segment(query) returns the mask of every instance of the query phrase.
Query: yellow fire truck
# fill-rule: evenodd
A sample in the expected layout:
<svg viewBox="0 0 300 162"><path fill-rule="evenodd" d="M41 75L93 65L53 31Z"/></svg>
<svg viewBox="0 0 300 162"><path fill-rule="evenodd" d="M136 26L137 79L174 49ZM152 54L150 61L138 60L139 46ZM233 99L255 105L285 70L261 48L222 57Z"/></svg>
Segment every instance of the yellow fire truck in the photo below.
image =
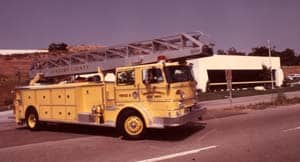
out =
<svg viewBox="0 0 300 162"><path fill-rule="evenodd" d="M81 58L75 58L68 68L65 64L60 67L53 67L64 61L48 60L47 67L39 69L42 66L47 64L40 62L35 64L34 69L37 75L31 82L29 86L17 87L15 91L15 115L17 124L26 124L30 130L34 130L40 128L42 122L56 122L80 124L113 127L117 128L122 133L124 137L131 139L138 139L143 136L147 128L162 128L180 126L197 119L205 112L205 109L196 103L196 83L193 77L192 71L192 66L185 63L160 61L156 63L145 63L140 59L143 64L117 67L114 74L108 73L105 75L99 70L96 74L87 78L83 81L78 78L54 84L48 84L38 83L40 72L47 76L54 76L53 73L62 74L78 74L78 70L84 73L91 68L92 63L76 64L84 58L89 59L89 55ZM185 52L190 51L189 55L194 55L197 50L196 41L191 47L187 43L182 43L182 48L175 49L178 44L176 41L194 39L187 36L185 39L177 39L169 45L162 38L160 41L165 43L160 47L156 44L157 50L166 50L162 46L169 46L169 56L170 58L179 52ZM125 49L136 48L130 52L135 52L141 49L145 45L131 44ZM110 64L113 66L118 66L112 63L116 58L110 54L111 58ZM133 55L131 59L128 57L124 60L135 60L136 55ZM105 68L105 62L110 62L106 60L102 64ZM149 60L149 55L143 56ZM100 58L100 53L98 56L93 58ZM152 57L157 56L155 52ZM120 56L120 49L117 54ZM142 50L139 54L143 54ZM112 49L105 49L112 51Z"/></svg>
<svg viewBox="0 0 300 162"><path fill-rule="evenodd" d="M151 64L116 68L116 82L110 82L98 80L94 80L76 83L68 83L45 85L35 85L20 87L16 89L16 100L15 104L16 112L16 122L21 124L26 123L30 129L35 129L39 128L41 122L58 122L117 127L125 137L136 139L141 137L147 128L164 128L170 126L179 126L199 118L203 113L205 109L197 104L195 98L196 88L196 83L193 78L190 66L173 63L157 63ZM100 78L101 74L92 77Z"/></svg>

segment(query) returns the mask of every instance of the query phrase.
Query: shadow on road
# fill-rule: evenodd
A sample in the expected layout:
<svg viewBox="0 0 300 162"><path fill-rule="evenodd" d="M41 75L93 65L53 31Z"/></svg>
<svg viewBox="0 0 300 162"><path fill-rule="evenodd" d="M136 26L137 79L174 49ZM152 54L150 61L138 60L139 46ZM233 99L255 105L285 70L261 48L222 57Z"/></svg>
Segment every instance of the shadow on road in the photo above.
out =
<svg viewBox="0 0 300 162"><path fill-rule="evenodd" d="M146 138L148 140L157 140L174 141L178 141L183 140L187 138L195 133L204 129L206 124L207 123L190 123L186 125L178 127L163 129L149 129L147 133Z"/></svg>
<svg viewBox="0 0 300 162"><path fill-rule="evenodd" d="M119 137L118 132L113 128L104 127L92 126L85 125L67 124L58 124L48 123L42 125L40 130L36 131L39 132L46 132L44 131L51 132L57 132L69 134L92 135L95 136L102 136ZM21 129L28 129L25 127L21 127L23 128L18 128Z"/></svg>
<svg viewBox="0 0 300 162"><path fill-rule="evenodd" d="M43 133L49 132L54 133L63 133L66 135L78 134L79 135L104 136L117 138L121 136L115 128L104 127L92 126L83 125L69 124L55 124L49 123L47 124L43 124L40 130L33 132L40 133L38 132ZM204 129L206 124L204 123L190 123L184 126L171 128L161 129L150 129L148 130L146 135L145 136L145 140L156 140L177 141L182 140L189 137L190 136L195 133ZM19 127L18 130L22 130L27 129L26 127Z"/></svg>

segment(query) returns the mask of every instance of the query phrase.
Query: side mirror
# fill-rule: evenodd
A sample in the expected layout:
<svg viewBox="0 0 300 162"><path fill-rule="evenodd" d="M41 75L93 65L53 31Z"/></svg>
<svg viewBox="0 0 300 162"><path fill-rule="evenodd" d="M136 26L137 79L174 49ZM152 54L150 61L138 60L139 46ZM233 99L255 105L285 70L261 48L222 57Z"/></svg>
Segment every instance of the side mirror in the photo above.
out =
<svg viewBox="0 0 300 162"><path fill-rule="evenodd" d="M145 85L149 85L151 82L149 75L151 72L149 69L145 69L144 72L145 75L144 76L143 82Z"/></svg>

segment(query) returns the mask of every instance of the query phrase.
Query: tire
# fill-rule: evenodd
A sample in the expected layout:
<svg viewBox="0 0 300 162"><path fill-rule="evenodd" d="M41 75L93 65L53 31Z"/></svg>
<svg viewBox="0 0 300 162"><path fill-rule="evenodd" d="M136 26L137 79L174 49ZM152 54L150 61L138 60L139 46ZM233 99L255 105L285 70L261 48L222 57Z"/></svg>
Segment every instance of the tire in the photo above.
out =
<svg viewBox="0 0 300 162"><path fill-rule="evenodd" d="M40 123L39 121L37 112L34 110L32 109L27 112L29 113L26 113L26 119L25 117L27 127L31 130L38 130L39 128Z"/></svg>
<svg viewBox="0 0 300 162"><path fill-rule="evenodd" d="M127 111L126 111L122 114L121 115L120 121L118 123L118 129L125 139L134 140L138 140L143 138L146 131L146 128L144 120L140 114L134 111L130 110L129 110Z"/></svg>

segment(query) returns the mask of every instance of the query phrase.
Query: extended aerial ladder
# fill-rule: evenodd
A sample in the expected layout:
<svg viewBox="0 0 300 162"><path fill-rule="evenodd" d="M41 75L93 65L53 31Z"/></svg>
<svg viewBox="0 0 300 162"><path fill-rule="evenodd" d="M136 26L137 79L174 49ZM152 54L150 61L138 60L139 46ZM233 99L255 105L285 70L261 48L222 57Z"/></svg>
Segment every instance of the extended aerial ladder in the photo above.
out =
<svg viewBox="0 0 300 162"><path fill-rule="evenodd" d="M215 44L206 37L202 32L191 32L189 33L185 33L144 41L135 42L123 45L105 47L101 49L92 51L76 53L57 57L50 57L38 60L34 62L29 73L31 78L38 73L42 73L44 77L51 77L69 75L97 72L97 67L101 67L101 70L106 71L115 69L116 67L140 64L154 63L159 55L164 55L169 60L177 60L182 58L201 57L204 48L212 48Z"/></svg>

